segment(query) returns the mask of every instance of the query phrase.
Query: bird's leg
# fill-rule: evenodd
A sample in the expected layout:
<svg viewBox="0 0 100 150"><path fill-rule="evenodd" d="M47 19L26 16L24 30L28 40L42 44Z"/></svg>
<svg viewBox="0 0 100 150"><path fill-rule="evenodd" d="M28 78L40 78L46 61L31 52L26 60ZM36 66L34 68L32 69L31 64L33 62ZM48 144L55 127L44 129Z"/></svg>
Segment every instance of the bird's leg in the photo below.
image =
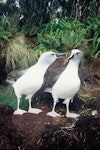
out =
<svg viewBox="0 0 100 150"><path fill-rule="evenodd" d="M53 106L52 111L47 113L48 116L55 117L60 116L60 114L56 113L55 110L56 105L57 101L56 100L58 99L56 99L53 104Z"/></svg>
<svg viewBox="0 0 100 150"><path fill-rule="evenodd" d="M17 98L17 108L14 112L15 115L19 114L20 115L24 114L25 112L26 114L26 111L19 108L20 102L20 98Z"/></svg>
<svg viewBox="0 0 100 150"><path fill-rule="evenodd" d="M69 107L70 99L67 99L66 102L66 115L70 114L69 113Z"/></svg>
<svg viewBox="0 0 100 150"><path fill-rule="evenodd" d="M55 112L56 102L55 100L53 104L52 112Z"/></svg>
<svg viewBox="0 0 100 150"><path fill-rule="evenodd" d="M38 114L41 112L43 111L41 109L33 108L32 109L31 102L31 98L29 98L29 107L28 111L29 113Z"/></svg>
<svg viewBox="0 0 100 150"><path fill-rule="evenodd" d="M79 114L74 113L70 113L69 111L69 107L70 99L67 99L66 102L66 110L67 108L66 113L66 117L72 118L76 118L80 116Z"/></svg>
<svg viewBox="0 0 100 150"><path fill-rule="evenodd" d="M20 100L20 98L18 98L17 103L17 110L19 110Z"/></svg>
<svg viewBox="0 0 100 150"><path fill-rule="evenodd" d="M29 100L29 110L33 109L32 108L31 103L31 97Z"/></svg>

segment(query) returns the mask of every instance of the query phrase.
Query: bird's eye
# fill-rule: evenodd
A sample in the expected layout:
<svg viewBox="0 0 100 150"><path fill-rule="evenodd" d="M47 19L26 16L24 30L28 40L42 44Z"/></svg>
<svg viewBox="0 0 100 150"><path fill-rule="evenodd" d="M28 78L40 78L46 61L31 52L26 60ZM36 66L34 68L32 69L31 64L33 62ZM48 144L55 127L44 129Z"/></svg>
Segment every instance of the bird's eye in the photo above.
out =
<svg viewBox="0 0 100 150"><path fill-rule="evenodd" d="M56 54L53 54L55 53L51 54L53 56Z"/></svg>
<svg viewBox="0 0 100 150"><path fill-rule="evenodd" d="M76 53L78 56L79 53L80 52Z"/></svg>

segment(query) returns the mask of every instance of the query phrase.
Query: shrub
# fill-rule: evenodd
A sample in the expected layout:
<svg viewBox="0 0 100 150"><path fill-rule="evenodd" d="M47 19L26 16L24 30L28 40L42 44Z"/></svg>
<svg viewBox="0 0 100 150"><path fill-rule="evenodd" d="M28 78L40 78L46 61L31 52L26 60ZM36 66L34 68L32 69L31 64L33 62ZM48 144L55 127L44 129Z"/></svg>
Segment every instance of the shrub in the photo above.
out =
<svg viewBox="0 0 100 150"><path fill-rule="evenodd" d="M91 50L90 53L94 56L100 49L100 19L95 16L91 17L92 18L88 17L85 21L87 34L87 39L91 39L89 43L88 44L90 48L91 46Z"/></svg>
<svg viewBox="0 0 100 150"><path fill-rule="evenodd" d="M14 37L17 33L17 26L16 22L14 18L9 18L5 16L1 16L3 17L0 17L0 42L8 42L10 38Z"/></svg>
<svg viewBox="0 0 100 150"><path fill-rule="evenodd" d="M52 49L54 49L58 51L69 49L76 48L80 46L81 46L82 43L85 35L84 23L83 25L80 21L70 20L66 21L63 19L53 19L52 21L47 24L46 25L38 35L38 39L39 45L38 47L40 50L42 46L43 48L44 46L45 50Z"/></svg>

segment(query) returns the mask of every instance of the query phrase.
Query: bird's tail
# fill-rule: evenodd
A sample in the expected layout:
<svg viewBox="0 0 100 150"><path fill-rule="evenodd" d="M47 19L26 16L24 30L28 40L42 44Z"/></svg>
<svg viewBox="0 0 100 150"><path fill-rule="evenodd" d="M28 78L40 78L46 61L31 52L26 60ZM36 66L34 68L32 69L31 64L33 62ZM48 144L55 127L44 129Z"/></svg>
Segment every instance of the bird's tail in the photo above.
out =
<svg viewBox="0 0 100 150"><path fill-rule="evenodd" d="M6 80L6 82L12 84L12 85L16 82L13 80Z"/></svg>
<svg viewBox="0 0 100 150"><path fill-rule="evenodd" d="M47 88L43 91L45 92L52 93L52 88Z"/></svg>

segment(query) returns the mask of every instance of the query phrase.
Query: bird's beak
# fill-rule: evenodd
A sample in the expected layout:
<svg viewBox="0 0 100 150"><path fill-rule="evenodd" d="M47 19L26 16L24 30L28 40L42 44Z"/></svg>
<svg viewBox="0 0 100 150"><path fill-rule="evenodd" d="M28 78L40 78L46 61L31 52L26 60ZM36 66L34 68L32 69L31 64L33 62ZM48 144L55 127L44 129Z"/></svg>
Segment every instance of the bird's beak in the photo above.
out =
<svg viewBox="0 0 100 150"><path fill-rule="evenodd" d="M65 57L66 59L67 55L66 53L59 53L61 54L56 54L56 55L58 58Z"/></svg>
<svg viewBox="0 0 100 150"><path fill-rule="evenodd" d="M68 63L68 59L67 57L64 61L64 65L66 65Z"/></svg>
<svg viewBox="0 0 100 150"><path fill-rule="evenodd" d="M65 66L69 61L69 60L73 58L75 56L73 54L71 55L65 59L64 64Z"/></svg>

